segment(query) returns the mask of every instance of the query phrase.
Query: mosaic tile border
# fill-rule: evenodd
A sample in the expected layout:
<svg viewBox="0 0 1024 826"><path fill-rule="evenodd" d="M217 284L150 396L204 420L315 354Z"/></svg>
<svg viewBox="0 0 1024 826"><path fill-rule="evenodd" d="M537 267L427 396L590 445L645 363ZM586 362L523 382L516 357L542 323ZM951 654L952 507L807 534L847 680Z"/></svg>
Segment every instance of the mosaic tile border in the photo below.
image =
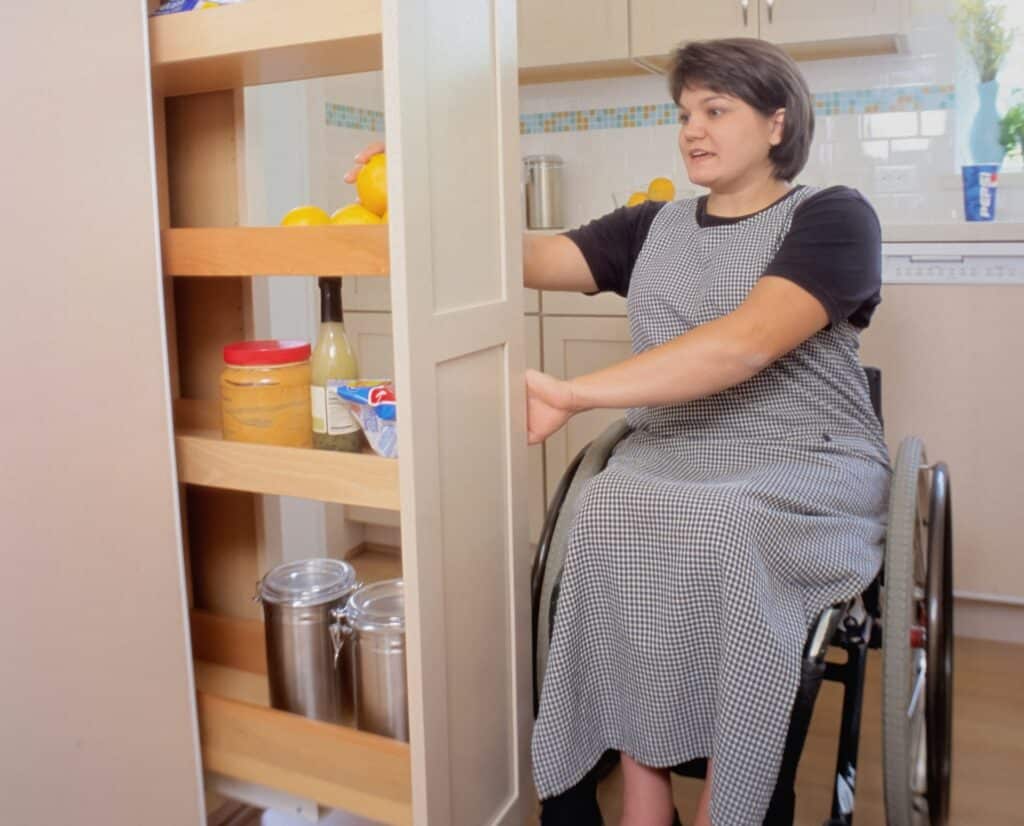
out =
<svg viewBox="0 0 1024 826"><path fill-rule="evenodd" d="M383 112L327 102L326 104L325 119L327 125L367 131L384 132L384 116Z"/></svg>
<svg viewBox="0 0 1024 826"><path fill-rule="evenodd" d="M914 85L819 93L812 96L817 116L828 116L940 110L955 109L955 87L951 84L941 85ZM675 104L662 103L592 109L522 114L519 119L521 135L673 125L678 121ZM326 117L328 125L381 132L385 130L383 113L344 105L328 103Z"/></svg>

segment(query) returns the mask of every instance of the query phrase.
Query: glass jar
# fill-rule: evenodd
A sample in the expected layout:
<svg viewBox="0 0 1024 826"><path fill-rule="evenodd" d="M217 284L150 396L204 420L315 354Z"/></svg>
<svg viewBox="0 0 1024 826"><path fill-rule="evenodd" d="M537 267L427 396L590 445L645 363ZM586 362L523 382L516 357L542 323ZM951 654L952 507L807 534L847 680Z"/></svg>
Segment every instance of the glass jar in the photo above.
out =
<svg viewBox="0 0 1024 826"><path fill-rule="evenodd" d="M225 366L220 379L223 435L226 440L310 448L312 422L310 396L311 369L309 361L311 348L308 342L285 340L259 340L236 342L225 346L223 352Z"/></svg>

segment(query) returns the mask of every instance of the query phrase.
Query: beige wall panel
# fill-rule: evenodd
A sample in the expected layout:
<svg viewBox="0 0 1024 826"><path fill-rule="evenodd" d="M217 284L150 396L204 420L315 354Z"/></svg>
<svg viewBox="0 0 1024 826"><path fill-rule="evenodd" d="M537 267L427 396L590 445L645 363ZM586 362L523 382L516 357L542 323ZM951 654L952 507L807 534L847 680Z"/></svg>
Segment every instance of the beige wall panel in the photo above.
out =
<svg viewBox="0 0 1024 826"><path fill-rule="evenodd" d="M6 824L77 824L185 826L202 823L203 811L170 420L169 378L164 333L144 6L139 3L69 4L56 9L38 4L3 3L0 12L5 120L0 136L0 171L6 208L0 234L4 251L4 294L0 304L0 334L3 340L4 427L0 442L0 518L6 591L0 610L4 640L0 671L0 821Z"/></svg>
<svg viewBox="0 0 1024 826"><path fill-rule="evenodd" d="M628 58L628 3L621 0L565 0L555 3L544 0L518 0L519 63L521 68Z"/></svg>
<svg viewBox="0 0 1024 826"><path fill-rule="evenodd" d="M883 369L883 412L890 450L895 452L900 440L911 433L924 437L930 461L945 460L950 467L955 529L955 586L956 590L1024 598L1024 545L1019 520L1024 443L1020 428L1024 397L1024 380L1019 358L1024 351L1024 289L1018 286L888 285L883 288L883 302L862 340L862 362Z"/></svg>

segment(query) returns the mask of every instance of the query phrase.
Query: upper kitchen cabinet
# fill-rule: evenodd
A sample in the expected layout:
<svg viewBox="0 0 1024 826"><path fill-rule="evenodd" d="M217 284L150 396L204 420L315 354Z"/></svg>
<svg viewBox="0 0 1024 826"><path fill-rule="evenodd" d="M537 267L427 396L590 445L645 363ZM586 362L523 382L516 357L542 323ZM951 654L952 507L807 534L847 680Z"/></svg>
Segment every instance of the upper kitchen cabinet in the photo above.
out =
<svg viewBox="0 0 1024 826"><path fill-rule="evenodd" d="M805 60L900 52L908 18L907 0L729 0L713 4L698 0L629 0L631 56L663 69L673 49L682 42L725 37L758 37L779 44L798 60Z"/></svg>
<svg viewBox="0 0 1024 826"><path fill-rule="evenodd" d="M760 38L783 45L797 59L816 59L861 54L880 54L898 51L906 26L908 14L907 3L902 0L762 0L759 14Z"/></svg>
<svg viewBox="0 0 1024 826"><path fill-rule="evenodd" d="M629 16L627 0L563 0L555 4L548 0L518 0L518 26L520 81L524 83L581 79L643 72L629 60Z"/></svg>
<svg viewBox="0 0 1024 826"><path fill-rule="evenodd" d="M737 37L758 37L758 0L723 0L710 4L702 0L630 0L628 4L630 23L630 46L632 56L642 59L652 59L657 66L683 41Z"/></svg>

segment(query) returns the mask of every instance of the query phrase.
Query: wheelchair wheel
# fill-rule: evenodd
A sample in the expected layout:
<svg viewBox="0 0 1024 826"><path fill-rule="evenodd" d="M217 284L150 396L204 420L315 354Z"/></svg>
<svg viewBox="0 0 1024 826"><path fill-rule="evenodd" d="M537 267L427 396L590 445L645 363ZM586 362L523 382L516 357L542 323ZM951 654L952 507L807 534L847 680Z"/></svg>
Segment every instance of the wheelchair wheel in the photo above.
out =
<svg viewBox="0 0 1024 826"><path fill-rule="evenodd" d="M948 472L944 463L929 469L922 440L910 436L901 444L892 481L886 547L882 614L883 632L883 753L887 821L890 826L944 826L948 822L950 773L952 692L952 542Z"/></svg>

